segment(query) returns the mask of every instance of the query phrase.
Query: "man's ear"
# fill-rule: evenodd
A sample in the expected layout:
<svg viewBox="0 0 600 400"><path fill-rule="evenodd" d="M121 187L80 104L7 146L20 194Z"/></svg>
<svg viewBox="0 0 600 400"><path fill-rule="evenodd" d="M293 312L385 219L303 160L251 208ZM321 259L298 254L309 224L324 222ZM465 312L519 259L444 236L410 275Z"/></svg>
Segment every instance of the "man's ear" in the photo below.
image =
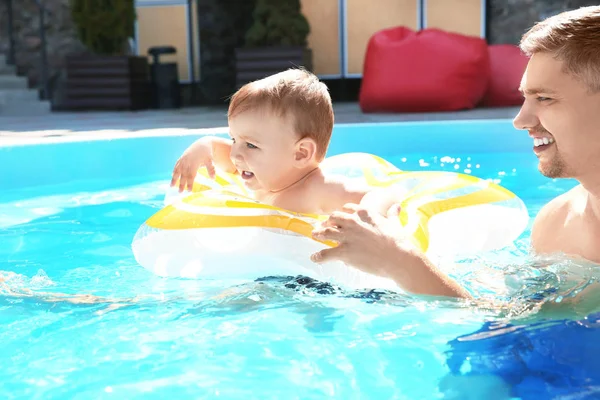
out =
<svg viewBox="0 0 600 400"><path fill-rule="evenodd" d="M311 162L316 158L317 150L317 145L315 141L311 138L303 138L298 141L296 145L295 158L295 163L299 166L303 166Z"/></svg>

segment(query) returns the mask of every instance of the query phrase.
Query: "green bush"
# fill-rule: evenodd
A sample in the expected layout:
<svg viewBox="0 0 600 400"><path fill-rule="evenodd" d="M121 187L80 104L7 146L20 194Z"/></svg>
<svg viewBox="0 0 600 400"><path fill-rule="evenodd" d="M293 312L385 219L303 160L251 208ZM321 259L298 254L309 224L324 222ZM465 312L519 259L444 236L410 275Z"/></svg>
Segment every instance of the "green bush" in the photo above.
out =
<svg viewBox="0 0 600 400"><path fill-rule="evenodd" d="M307 37L310 32L310 27L308 21L301 12L300 0L257 0L253 15L254 22L245 35L245 47L251 47L274 46L306 46L307 42Z"/></svg>
<svg viewBox="0 0 600 400"><path fill-rule="evenodd" d="M134 0L70 0L71 15L76 27L79 38L90 51L100 55L123 55L127 39L134 36L134 28L136 17Z"/></svg>

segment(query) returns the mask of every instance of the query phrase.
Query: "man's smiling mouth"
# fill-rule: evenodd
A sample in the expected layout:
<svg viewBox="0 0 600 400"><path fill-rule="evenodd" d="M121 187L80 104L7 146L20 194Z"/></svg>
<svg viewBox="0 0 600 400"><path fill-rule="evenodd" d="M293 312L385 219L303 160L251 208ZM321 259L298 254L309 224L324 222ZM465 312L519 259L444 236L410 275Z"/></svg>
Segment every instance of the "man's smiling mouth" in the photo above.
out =
<svg viewBox="0 0 600 400"><path fill-rule="evenodd" d="M537 147L538 147L551 144L554 143L554 138L544 137L543 138L539 137L540 138L534 138L534 146Z"/></svg>

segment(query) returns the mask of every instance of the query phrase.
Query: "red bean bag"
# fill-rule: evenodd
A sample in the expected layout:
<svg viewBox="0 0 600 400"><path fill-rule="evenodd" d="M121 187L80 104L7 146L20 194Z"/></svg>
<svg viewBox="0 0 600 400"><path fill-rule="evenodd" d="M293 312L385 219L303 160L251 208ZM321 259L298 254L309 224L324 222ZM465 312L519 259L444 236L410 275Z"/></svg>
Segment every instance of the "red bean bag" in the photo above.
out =
<svg viewBox="0 0 600 400"><path fill-rule="evenodd" d="M405 27L396 27L382 30L374 34L368 43L363 70L363 77L359 97L359 103L363 112L421 112L450 111L473 108L481 101L488 85L489 75L489 59L486 41L481 38L452 33L433 28L425 29L417 32Z"/></svg>
<svg viewBox="0 0 600 400"><path fill-rule="evenodd" d="M516 106L522 105L523 98L519 90L520 82L526 68L529 59L520 50L517 46L506 44L500 45L490 45L488 49L490 60L490 68L491 74L488 89L482 101L482 106L493 107Z"/></svg>

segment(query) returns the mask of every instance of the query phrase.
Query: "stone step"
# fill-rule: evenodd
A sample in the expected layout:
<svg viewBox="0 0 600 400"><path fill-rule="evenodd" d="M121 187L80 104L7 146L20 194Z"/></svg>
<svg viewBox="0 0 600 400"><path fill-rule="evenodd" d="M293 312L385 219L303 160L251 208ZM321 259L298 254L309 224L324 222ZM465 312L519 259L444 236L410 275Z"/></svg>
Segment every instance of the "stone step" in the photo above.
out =
<svg viewBox="0 0 600 400"><path fill-rule="evenodd" d="M46 115L51 113L51 105L49 101L37 101L33 102L27 101L16 101L9 103L0 103L0 117L27 116ZM0 124L1 127L1 121Z"/></svg>
<svg viewBox="0 0 600 400"><path fill-rule="evenodd" d="M4 54L0 54L0 66L5 65L6 63L6 56Z"/></svg>
<svg viewBox="0 0 600 400"><path fill-rule="evenodd" d="M38 90L32 89L0 89L0 104L5 104L14 101L24 102L22 101L33 102L39 102L39 94Z"/></svg>
<svg viewBox="0 0 600 400"><path fill-rule="evenodd" d="M28 85L27 79L23 77L14 76L8 75L0 75L0 89L27 89Z"/></svg>
<svg viewBox="0 0 600 400"><path fill-rule="evenodd" d="M0 75L8 75L15 76L16 74L16 70L15 66L12 66L4 64L0 64Z"/></svg>

